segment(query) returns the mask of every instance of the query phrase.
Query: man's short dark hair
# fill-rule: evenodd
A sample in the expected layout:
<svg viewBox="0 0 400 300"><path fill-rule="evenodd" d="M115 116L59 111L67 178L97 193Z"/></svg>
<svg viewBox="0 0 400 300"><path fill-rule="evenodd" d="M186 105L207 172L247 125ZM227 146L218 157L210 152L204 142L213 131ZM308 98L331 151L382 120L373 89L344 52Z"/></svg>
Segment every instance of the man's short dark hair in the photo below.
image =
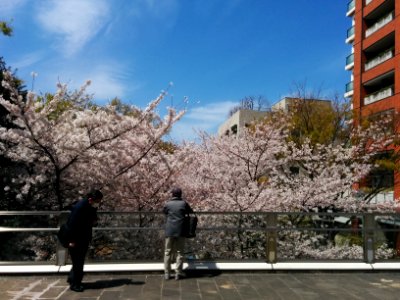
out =
<svg viewBox="0 0 400 300"><path fill-rule="evenodd" d="M177 187L176 187L172 189L171 192L173 197L181 198L180 197L182 196L182 192L181 188Z"/></svg>
<svg viewBox="0 0 400 300"><path fill-rule="evenodd" d="M87 195L88 200L90 198L94 200L101 200L103 197L102 191L94 189L96 190L91 190Z"/></svg>

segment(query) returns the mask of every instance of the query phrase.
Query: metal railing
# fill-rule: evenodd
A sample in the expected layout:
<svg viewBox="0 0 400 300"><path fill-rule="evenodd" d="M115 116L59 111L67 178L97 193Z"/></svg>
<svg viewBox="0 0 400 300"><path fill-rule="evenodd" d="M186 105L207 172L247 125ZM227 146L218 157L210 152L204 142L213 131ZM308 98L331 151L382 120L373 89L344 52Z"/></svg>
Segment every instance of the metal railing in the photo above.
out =
<svg viewBox="0 0 400 300"><path fill-rule="evenodd" d="M354 9L355 7L355 0L350 0L352 1L348 2L347 7L347 13L348 13Z"/></svg>
<svg viewBox="0 0 400 300"><path fill-rule="evenodd" d="M354 53L351 54L346 57L346 67L347 67L352 64L354 64Z"/></svg>
<svg viewBox="0 0 400 300"><path fill-rule="evenodd" d="M386 87L379 90L371 94L367 95L364 99L364 105L366 105L376 102L385 98L390 97L394 95L394 86L392 85L387 87Z"/></svg>
<svg viewBox="0 0 400 300"><path fill-rule="evenodd" d="M355 38L355 26L353 26L347 30L347 36L345 42L349 44L353 42Z"/></svg>
<svg viewBox="0 0 400 300"><path fill-rule="evenodd" d="M347 37L348 39L355 35L355 26L353 26L347 30Z"/></svg>
<svg viewBox="0 0 400 300"><path fill-rule="evenodd" d="M347 93L351 91L353 91L354 87L354 82L352 81L348 83L347 83L345 87L345 92Z"/></svg>
<svg viewBox="0 0 400 300"><path fill-rule="evenodd" d="M380 29L393 20L394 20L394 11L391 12L378 20L371 26L365 31L365 37L367 37L369 36Z"/></svg>
<svg viewBox="0 0 400 300"><path fill-rule="evenodd" d="M238 260L243 261L261 261L272 263L283 261L333 260L373 262L397 258L397 252L395 248L400 224L400 217L396 214L348 213L317 212L313 213L293 212L260 212L256 213L222 212L198 212L199 224L196 238L186 240L186 255L188 259L206 261ZM164 234L163 230L165 218L161 212L99 212L99 223L94 229L94 236L89 253L89 260L97 262L125 262L162 261ZM67 259L67 252L58 242L56 236L59 227L67 218L69 212L53 212L41 211L33 212L11 211L0 211L0 263L21 262L38 264L42 263L64 265Z"/></svg>
<svg viewBox="0 0 400 300"><path fill-rule="evenodd" d="M366 71L388 60L393 57L394 57L394 49L393 47L381 53L380 53L375 57L369 60L365 63L364 68Z"/></svg>

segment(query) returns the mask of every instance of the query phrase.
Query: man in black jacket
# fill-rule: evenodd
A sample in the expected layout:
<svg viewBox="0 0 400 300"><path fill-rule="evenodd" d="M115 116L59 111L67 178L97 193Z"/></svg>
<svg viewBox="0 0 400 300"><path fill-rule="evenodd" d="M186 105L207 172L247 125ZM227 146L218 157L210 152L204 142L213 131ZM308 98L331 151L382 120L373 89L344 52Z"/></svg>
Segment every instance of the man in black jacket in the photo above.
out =
<svg viewBox="0 0 400 300"><path fill-rule="evenodd" d="M183 260L185 236L183 224L185 215L193 212L193 211L187 202L182 199L182 190L179 188L173 188L171 192L172 193L172 197L165 205L163 209L164 214L166 214L165 239L164 269L165 274L164 275L167 280L170 278L172 257L176 257L175 279L178 280L183 276Z"/></svg>
<svg viewBox="0 0 400 300"><path fill-rule="evenodd" d="M70 283L70 289L77 292L82 292L84 288L82 285L84 262L87 251L89 247L89 244L92 238L92 228L97 221L97 209L103 197L102 193L98 190L93 190L86 197L75 204L72 209L67 222L67 225L69 229L70 240L68 246L72 262L72 268L68 276L68 283Z"/></svg>

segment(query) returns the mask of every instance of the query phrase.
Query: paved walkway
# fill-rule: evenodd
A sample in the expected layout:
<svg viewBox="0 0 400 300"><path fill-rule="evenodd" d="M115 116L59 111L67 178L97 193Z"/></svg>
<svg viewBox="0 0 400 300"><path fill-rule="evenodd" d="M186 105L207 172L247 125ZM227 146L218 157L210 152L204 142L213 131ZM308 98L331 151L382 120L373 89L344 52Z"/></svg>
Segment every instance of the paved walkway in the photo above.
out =
<svg viewBox="0 0 400 300"><path fill-rule="evenodd" d="M268 272L245 273L241 272L218 272L208 273L189 273L188 277L179 281L171 280L165 281L160 273L117 273L87 274L84 279L85 291L81 293L71 292L65 280L67 276L55 275L0 275L0 300L35 299L45 299L72 300L76 299L97 300L139 299L147 300L158 299L164 300L171 299L193 300L202 299L225 299L232 300L241 299L245 300L258 299L321 299L325 300L334 299L383 299L388 300L400 299L400 274L396 272L281 272L274 273Z"/></svg>

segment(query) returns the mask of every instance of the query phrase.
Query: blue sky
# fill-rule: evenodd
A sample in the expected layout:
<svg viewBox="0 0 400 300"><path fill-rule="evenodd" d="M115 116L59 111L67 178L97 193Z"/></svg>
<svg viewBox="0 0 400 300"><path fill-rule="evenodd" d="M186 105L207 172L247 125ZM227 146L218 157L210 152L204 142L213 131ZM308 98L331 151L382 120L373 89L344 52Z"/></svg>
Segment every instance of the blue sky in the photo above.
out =
<svg viewBox="0 0 400 300"><path fill-rule="evenodd" d="M345 44L346 32L351 25L351 19L345 17L348 0L102 0L0 0L0 20L10 21L14 31L12 38L0 36L0 56L4 57L7 65L17 69L17 75L25 81L27 87L38 93L54 92L57 81L69 83L71 89L77 88L89 79L93 82L89 89L98 103L103 104L117 96L125 102L144 107L172 82L169 94L160 107L160 114L166 106L185 107L183 99L188 96L187 113L171 134L172 139L179 141L183 139L192 140L194 135L193 129L216 133L218 127L227 117L229 109L244 97L262 95L272 104L293 92L295 83L305 83L308 89L321 90L324 95L329 97L336 93L343 94L345 85L350 79L350 75L344 68L346 56L350 54L350 46ZM31 72L38 73L33 83Z"/></svg>

